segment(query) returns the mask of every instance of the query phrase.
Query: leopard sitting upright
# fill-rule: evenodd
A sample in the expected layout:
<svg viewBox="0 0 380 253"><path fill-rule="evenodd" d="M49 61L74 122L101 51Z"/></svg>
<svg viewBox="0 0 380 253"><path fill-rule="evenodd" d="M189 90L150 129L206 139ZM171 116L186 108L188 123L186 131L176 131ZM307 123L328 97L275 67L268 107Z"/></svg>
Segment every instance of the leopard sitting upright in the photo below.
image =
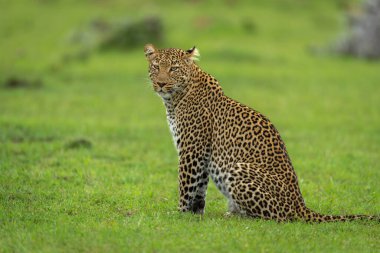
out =
<svg viewBox="0 0 380 253"><path fill-rule="evenodd" d="M201 70L194 62L198 55L198 50L194 47L186 51L174 48L158 50L152 45L145 45L145 54L149 63L149 75L156 93L161 96L166 108L167 118L172 136L179 155L179 191L180 195L179 206L180 211L190 211L200 214L204 214L206 190L210 176L218 188L227 198L229 202L229 212L255 217L280 221L302 220L312 222L343 221L361 219L378 219L378 216L354 215L336 216L319 214L307 208L300 191L297 178L283 141L273 124L262 114L224 95L221 87L215 78Z"/></svg>

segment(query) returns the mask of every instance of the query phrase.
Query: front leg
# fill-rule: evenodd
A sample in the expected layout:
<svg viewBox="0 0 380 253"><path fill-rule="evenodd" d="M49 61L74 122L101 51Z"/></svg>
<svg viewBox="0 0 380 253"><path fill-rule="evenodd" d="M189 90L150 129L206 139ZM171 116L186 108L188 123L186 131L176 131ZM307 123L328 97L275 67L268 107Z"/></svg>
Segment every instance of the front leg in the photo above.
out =
<svg viewBox="0 0 380 253"><path fill-rule="evenodd" d="M192 212L198 214L202 214L204 213L205 205L205 201L208 183L209 180L208 173L205 168L203 173L199 175L198 180L195 184L197 185L197 188L195 196L191 202L190 200L190 204L191 210Z"/></svg>
<svg viewBox="0 0 380 253"><path fill-rule="evenodd" d="M184 212L188 211L192 211L193 213L200 214L204 214L206 192L209 179L207 169L206 171L207 160L205 156L194 156L193 153L187 153L180 157L179 168L179 191L180 195L179 204L179 210Z"/></svg>

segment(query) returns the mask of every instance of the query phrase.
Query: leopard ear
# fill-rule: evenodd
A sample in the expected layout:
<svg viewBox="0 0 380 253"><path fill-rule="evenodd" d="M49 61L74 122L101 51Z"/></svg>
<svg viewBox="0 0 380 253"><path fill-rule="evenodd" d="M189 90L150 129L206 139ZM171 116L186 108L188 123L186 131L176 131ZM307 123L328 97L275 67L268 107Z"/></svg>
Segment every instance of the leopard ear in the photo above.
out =
<svg viewBox="0 0 380 253"><path fill-rule="evenodd" d="M193 61L198 61L199 59L200 53L199 55L199 51L194 45L193 47L186 51L186 54L187 58L192 60Z"/></svg>
<svg viewBox="0 0 380 253"><path fill-rule="evenodd" d="M151 60L156 56L157 52L157 51L153 44L146 44L144 48L145 55L149 61L150 60Z"/></svg>

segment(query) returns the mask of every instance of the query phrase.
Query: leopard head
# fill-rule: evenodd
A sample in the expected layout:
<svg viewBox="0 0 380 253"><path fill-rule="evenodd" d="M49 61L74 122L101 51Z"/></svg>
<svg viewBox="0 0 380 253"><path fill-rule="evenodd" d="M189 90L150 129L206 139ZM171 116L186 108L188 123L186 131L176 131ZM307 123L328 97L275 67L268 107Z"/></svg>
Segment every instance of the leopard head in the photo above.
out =
<svg viewBox="0 0 380 253"><path fill-rule="evenodd" d="M153 88L157 94L164 98L169 98L178 92L183 90L191 82L191 73L195 65L194 61L196 60L199 55L198 50L194 47L186 51L185 50L169 48L170 49L162 49L158 50L151 44L147 44L144 49L146 57L149 63L149 76L152 82Z"/></svg>

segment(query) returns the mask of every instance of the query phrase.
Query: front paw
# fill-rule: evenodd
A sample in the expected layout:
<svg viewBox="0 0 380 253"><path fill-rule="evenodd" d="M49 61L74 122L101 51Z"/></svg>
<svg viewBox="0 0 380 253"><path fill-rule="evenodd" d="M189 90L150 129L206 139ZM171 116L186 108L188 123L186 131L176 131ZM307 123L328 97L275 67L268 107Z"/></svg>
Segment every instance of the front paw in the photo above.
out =
<svg viewBox="0 0 380 253"><path fill-rule="evenodd" d="M205 200L203 199L194 199L194 200L190 202L190 209L193 213L198 214L204 214L205 202Z"/></svg>

